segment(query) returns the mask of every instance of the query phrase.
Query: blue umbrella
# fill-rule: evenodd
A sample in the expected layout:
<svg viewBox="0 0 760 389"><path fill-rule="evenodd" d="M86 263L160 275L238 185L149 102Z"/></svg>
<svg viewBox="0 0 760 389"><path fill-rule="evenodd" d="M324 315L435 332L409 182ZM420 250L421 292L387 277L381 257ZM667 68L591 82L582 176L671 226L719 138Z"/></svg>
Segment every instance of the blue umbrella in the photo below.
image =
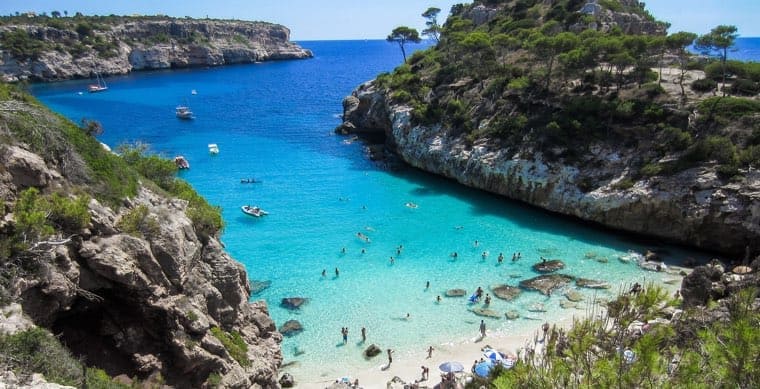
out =
<svg viewBox="0 0 760 389"><path fill-rule="evenodd" d="M460 372L464 371L464 367L461 363L457 362L445 362L440 365L439 364L439 369L443 372Z"/></svg>
<svg viewBox="0 0 760 389"><path fill-rule="evenodd" d="M476 374L481 377L487 377L492 369L493 367L493 362L489 359L479 363L475 366L475 374Z"/></svg>

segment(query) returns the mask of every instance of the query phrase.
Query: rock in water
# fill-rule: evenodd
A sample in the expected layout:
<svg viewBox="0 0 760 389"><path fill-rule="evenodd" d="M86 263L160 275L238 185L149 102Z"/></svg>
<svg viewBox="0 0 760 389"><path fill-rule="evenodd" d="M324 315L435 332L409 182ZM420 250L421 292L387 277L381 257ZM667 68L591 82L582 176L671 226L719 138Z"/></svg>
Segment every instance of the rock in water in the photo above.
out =
<svg viewBox="0 0 760 389"><path fill-rule="evenodd" d="M579 302L584 300L584 298L583 294L582 294L576 290L569 290L565 293L565 297L570 301L575 302Z"/></svg>
<svg viewBox="0 0 760 389"><path fill-rule="evenodd" d="M290 374L288 373L284 373L279 380L280 385L284 388L289 388L295 386L295 381L294 377Z"/></svg>
<svg viewBox="0 0 760 389"><path fill-rule="evenodd" d="M510 286L505 284L503 285L498 285L491 288L492 291L496 297L509 301L511 301L518 297L521 291L518 287Z"/></svg>
<svg viewBox="0 0 760 389"><path fill-rule="evenodd" d="M538 291L549 296L552 290L563 286L569 283L574 279L572 276L561 274L545 274L547 275L542 275L526 280L520 281L519 286L525 289Z"/></svg>
<svg viewBox="0 0 760 389"><path fill-rule="evenodd" d="M557 271L563 269L565 266L561 260L557 259L536 263L532 267L533 270L540 273L549 273Z"/></svg>
<svg viewBox="0 0 760 389"><path fill-rule="evenodd" d="M299 321L295 320L288 320L280 327L279 332L283 335L289 337L293 336L303 331L303 327Z"/></svg>
<svg viewBox="0 0 760 389"><path fill-rule="evenodd" d="M582 278L578 278L576 281L576 286L581 287L593 289L608 289L612 286L610 284L604 281L595 280Z"/></svg>
<svg viewBox="0 0 760 389"><path fill-rule="evenodd" d="M265 280L267 281L250 280L251 295L256 295L260 293L271 285L271 281Z"/></svg>
<svg viewBox="0 0 760 389"><path fill-rule="evenodd" d="M381 353L382 353L382 351L377 345L373 344L371 344L365 349L363 355L367 358L371 358Z"/></svg>
<svg viewBox="0 0 760 389"><path fill-rule="evenodd" d="M520 316L519 312L515 310L511 310L507 312L506 311L505 315L507 319L512 320L519 318Z"/></svg>
<svg viewBox="0 0 760 389"><path fill-rule="evenodd" d="M563 300L564 301L560 301L560 307L564 309L570 309L577 308L578 304L574 302Z"/></svg>
<svg viewBox="0 0 760 389"><path fill-rule="evenodd" d="M450 289L445 292L445 296L448 297L461 297L466 295L466 291L463 289Z"/></svg>
<svg viewBox="0 0 760 389"><path fill-rule="evenodd" d="M487 317L500 319L502 315L498 312L494 310L485 308L474 308L470 310L477 315Z"/></svg>
<svg viewBox="0 0 760 389"><path fill-rule="evenodd" d="M280 305L287 309L295 310L300 308L303 304L305 304L308 300L307 298L297 297L291 297L287 298L283 298Z"/></svg>

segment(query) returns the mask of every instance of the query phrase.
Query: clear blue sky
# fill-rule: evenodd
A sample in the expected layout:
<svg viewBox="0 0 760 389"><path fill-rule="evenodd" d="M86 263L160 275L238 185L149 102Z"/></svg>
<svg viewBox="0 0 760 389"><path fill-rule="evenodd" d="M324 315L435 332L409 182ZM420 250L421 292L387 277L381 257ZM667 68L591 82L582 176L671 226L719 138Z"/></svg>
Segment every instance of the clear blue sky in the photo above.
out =
<svg viewBox="0 0 760 389"><path fill-rule="evenodd" d="M291 29L292 40L345 39L383 39L395 26L404 25L423 30L424 22L420 15L427 7L434 6L442 10L440 18L442 22L453 4L471 2L460 0L240 0L187 0L183 1L169 0L1 0L0 13L6 15L16 12L33 11L37 12L68 11L70 15L77 11L90 15L165 14L178 17L188 16L267 21L282 24ZM671 23L670 33L683 30L702 34L719 24L732 24L738 26L741 36L760 36L760 0L647 0L647 7L657 18Z"/></svg>

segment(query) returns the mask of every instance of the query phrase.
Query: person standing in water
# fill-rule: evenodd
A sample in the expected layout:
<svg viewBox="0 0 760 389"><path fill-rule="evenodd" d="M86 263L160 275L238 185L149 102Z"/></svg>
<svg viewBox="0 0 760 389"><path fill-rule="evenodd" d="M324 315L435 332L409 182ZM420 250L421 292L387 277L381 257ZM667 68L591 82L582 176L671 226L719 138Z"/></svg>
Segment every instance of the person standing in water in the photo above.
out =
<svg viewBox="0 0 760 389"><path fill-rule="evenodd" d="M362 327L361 330L362 341L363 343L366 342L366 328L364 327Z"/></svg>
<svg viewBox="0 0 760 389"><path fill-rule="evenodd" d="M338 277L340 272L339 271L339 270L336 266L335 271L335 276Z"/></svg>
<svg viewBox="0 0 760 389"><path fill-rule="evenodd" d="M484 320L481 320L480 327L480 331L481 335L483 338L486 337L486 326Z"/></svg>
<svg viewBox="0 0 760 389"><path fill-rule="evenodd" d="M392 353L394 353L394 350L390 349L387 349L388 365L389 368L392 362Z"/></svg>

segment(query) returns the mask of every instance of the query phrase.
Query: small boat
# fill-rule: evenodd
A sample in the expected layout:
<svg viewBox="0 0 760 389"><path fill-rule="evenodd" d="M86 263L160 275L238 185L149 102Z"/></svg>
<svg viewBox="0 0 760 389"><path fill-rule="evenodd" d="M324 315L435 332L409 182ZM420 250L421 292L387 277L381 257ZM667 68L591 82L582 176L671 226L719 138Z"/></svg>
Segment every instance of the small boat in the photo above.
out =
<svg viewBox="0 0 760 389"><path fill-rule="evenodd" d="M219 153L219 148L217 144L211 143L213 144L208 144L208 147L209 153L215 155Z"/></svg>
<svg viewBox="0 0 760 389"><path fill-rule="evenodd" d="M241 178L240 181L240 183L244 184L253 183L259 183L262 181L259 181L254 178Z"/></svg>
<svg viewBox="0 0 760 389"><path fill-rule="evenodd" d="M181 156L177 156L173 159L176 165L179 169L189 169L190 167L189 163L186 158L180 155Z"/></svg>
<svg viewBox="0 0 760 389"><path fill-rule="evenodd" d="M242 212L249 215L257 217L260 217L268 214L269 213L256 206L254 206L246 205L241 207Z"/></svg>
<svg viewBox="0 0 760 389"><path fill-rule="evenodd" d="M197 95L197 91L194 89L192 89L191 92L192 95Z"/></svg>
<svg viewBox="0 0 760 389"><path fill-rule="evenodd" d="M100 77L99 73L96 73L97 84L92 84L88 85L88 91L91 93L106 91L108 88L104 80Z"/></svg>
<svg viewBox="0 0 760 389"><path fill-rule="evenodd" d="M194 118L193 113L188 106L185 106L181 105L176 107L176 116L180 119L182 119L189 120Z"/></svg>

